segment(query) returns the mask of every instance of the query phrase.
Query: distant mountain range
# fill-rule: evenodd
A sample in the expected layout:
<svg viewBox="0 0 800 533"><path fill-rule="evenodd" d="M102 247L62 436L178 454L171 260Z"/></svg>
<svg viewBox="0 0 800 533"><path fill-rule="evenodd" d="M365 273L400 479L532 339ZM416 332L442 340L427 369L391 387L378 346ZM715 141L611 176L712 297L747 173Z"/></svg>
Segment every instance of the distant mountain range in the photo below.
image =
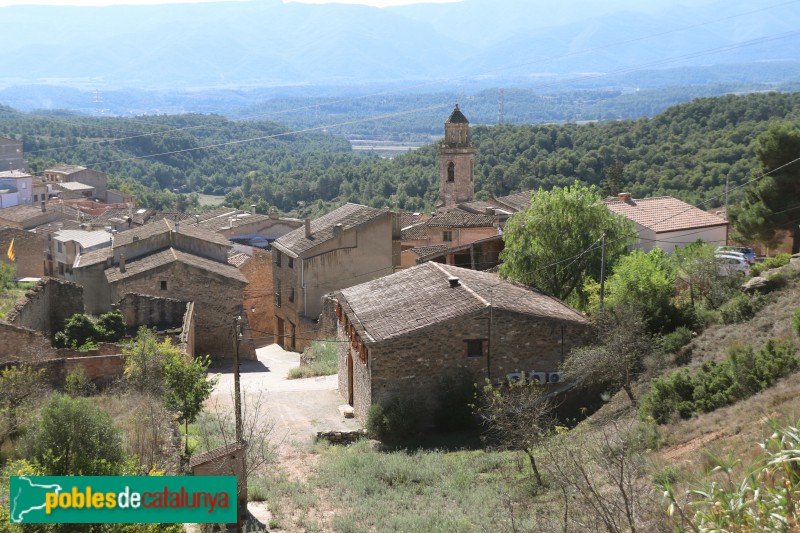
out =
<svg viewBox="0 0 800 533"><path fill-rule="evenodd" d="M84 7L21 6L0 8L5 48L0 60L0 87L41 84L107 90L129 87L141 89L198 89L426 82L426 93L475 82L497 86L510 80L523 84L553 84L561 80L585 77L587 73L624 73L634 70L800 59L800 3L771 0L770 5L742 0L711 1L697 0L658 9L653 2L577 0L555 3L536 0L469 0L447 4L420 4L384 9L342 4L309 5L271 0L140 6Z"/></svg>

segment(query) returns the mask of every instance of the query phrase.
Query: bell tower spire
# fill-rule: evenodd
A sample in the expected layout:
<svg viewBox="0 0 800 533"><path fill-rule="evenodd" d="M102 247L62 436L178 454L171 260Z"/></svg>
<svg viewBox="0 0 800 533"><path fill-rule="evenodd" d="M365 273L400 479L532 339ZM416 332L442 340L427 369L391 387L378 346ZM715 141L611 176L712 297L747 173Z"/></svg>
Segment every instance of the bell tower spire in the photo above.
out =
<svg viewBox="0 0 800 533"><path fill-rule="evenodd" d="M445 137L439 147L440 186L439 205L446 208L454 207L459 203L472 201L474 196L474 150L469 137L469 122L456 103L454 109L445 123Z"/></svg>

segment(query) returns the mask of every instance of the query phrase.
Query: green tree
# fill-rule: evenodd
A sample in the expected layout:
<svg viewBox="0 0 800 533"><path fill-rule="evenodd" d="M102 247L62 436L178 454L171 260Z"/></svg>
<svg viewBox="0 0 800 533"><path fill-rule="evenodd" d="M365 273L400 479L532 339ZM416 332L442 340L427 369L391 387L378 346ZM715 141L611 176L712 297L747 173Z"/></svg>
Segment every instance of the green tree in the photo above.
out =
<svg viewBox="0 0 800 533"><path fill-rule="evenodd" d="M172 345L169 339L159 342L156 333L143 325L138 331L136 338L123 346L122 353L125 359L124 380L137 391L159 396L163 395L165 391L164 366L170 358L181 356L178 348Z"/></svg>
<svg viewBox="0 0 800 533"><path fill-rule="evenodd" d="M14 278L16 274L16 266L13 264L2 262L0 262L0 290L6 290L10 288Z"/></svg>
<svg viewBox="0 0 800 533"><path fill-rule="evenodd" d="M22 448L26 458L39 464L43 467L47 475L119 475L127 458L124 452L121 431L114 426L113 421L107 413L95 407L86 398L72 398L65 395L55 394L47 400L42 409L41 414L25 437Z"/></svg>
<svg viewBox="0 0 800 533"><path fill-rule="evenodd" d="M586 275L598 279L601 263L601 238L604 232L606 236L605 256L607 264L613 264L627 249L635 234L633 223L623 217L611 213L601 201L595 186L586 187L576 182L571 186L554 188L550 191L540 190L533 195L529 209L516 214L510 218L506 225L504 235L505 248L501 255L500 275L544 290L561 299L567 298L575 291L580 299L585 302L584 283Z"/></svg>
<svg viewBox="0 0 800 533"><path fill-rule="evenodd" d="M122 313L118 310L102 314L97 320L95 325L98 333L101 340L108 342L116 342L125 336L126 326Z"/></svg>
<svg viewBox="0 0 800 533"><path fill-rule="evenodd" d="M746 191L744 200L739 208L731 209L730 217L736 230L747 239L761 240L774 246L778 239L780 230L789 230L793 236L792 253L800 253L800 208L797 204L797 200L800 196L800 163L790 163L800 156L800 130L794 124L782 122L773 124L769 127L768 131L759 136L756 152L761 164L761 172L771 172L771 174L751 184Z"/></svg>
<svg viewBox="0 0 800 533"><path fill-rule="evenodd" d="M20 365L7 367L0 372L0 419L2 423L0 430L0 444L9 438L16 438L20 432L20 421L25 419L25 411L47 388L44 378L44 369L35 370L27 365Z"/></svg>
<svg viewBox="0 0 800 533"><path fill-rule="evenodd" d="M177 412L179 422L184 422L186 434L185 454L189 454L188 441L188 425L196 420L198 414L202 411L204 402L208 398L216 383L216 379L207 379L207 370L210 364L209 356L188 360L181 354L173 354L167 357L164 367L164 378L166 386L166 392L164 398L164 404L167 409Z"/></svg>
<svg viewBox="0 0 800 533"><path fill-rule="evenodd" d="M624 165L617 159L606 172L606 178L603 182L602 194L604 197L615 196L622 192L623 192L623 173Z"/></svg>
<svg viewBox="0 0 800 533"><path fill-rule="evenodd" d="M676 310L670 300L675 287L675 274L668 256L660 248L653 248L649 253L638 250L620 258L607 282L607 303L608 307L623 306L636 306L645 314L644 318L652 331L659 331L670 328L675 320Z"/></svg>

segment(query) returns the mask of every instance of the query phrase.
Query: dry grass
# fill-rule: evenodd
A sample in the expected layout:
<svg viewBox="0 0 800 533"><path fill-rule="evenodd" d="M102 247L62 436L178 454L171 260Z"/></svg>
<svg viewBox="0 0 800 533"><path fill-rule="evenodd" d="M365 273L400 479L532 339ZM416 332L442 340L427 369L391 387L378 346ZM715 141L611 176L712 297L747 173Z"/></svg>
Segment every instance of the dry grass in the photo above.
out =
<svg viewBox="0 0 800 533"><path fill-rule="evenodd" d="M0 320L4 319L7 314L11 311L18 301L24 297L27 291L27 288L12 288L0 292Z"/></svg>

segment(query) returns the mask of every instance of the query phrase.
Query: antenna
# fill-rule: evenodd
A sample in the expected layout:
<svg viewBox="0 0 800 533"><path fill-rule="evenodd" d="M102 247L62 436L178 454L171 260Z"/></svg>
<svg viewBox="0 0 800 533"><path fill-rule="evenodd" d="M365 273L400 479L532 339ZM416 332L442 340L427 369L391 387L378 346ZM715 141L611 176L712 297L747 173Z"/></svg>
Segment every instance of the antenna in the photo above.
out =
<svg viewBox="0 0 800 533"><path fill-rule="evenodd" d="M500 88L499 91L498 124L504 124L504 110L505 92L504 88Z"/></svg>

